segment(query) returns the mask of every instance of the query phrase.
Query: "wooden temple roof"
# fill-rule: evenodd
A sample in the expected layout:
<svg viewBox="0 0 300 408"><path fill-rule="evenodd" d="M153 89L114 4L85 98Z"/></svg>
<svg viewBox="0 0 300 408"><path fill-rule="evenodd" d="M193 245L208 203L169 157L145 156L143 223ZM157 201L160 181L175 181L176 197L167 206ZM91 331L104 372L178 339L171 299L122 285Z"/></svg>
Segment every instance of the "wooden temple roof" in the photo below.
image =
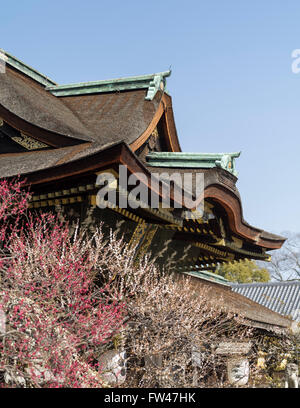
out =
<svg viewBox="0 0 300 408"><path fill-rule="evenodd" d="M0 56L6 63L5 72L0 74L0 178L12 178L21 174L33 191L33 208L53 205L53 202L72 203L82 199L80 195L92 192L94 200L96 191L96 176L99 172L112 169L117 171L119 165L126 165L130 174L145 174L149 191L162 195L160 189L150 184L151 175L176 168L182 176L186 172L203 173L205 182L204 198L209 208L213 208L212 218L207 220L199 219L186 219L180 214L158 210L148 211L141 209L130 211L113 208L132 220L150 220L160 227L174 229L176 240L189 241L203 252L203 258L189 261L195 264L195 270L209 268L215 260L252 258L257 259L267 259L265 251L280 248L285 239L247 224L243 217L241 198L235 184L237 179L234 160L240 153L222 154L187 154L181 152L174 119L171 98L166 91L166 78L170 75L169 71L149 75L113 80L65 85L60 86L47 77L0 49ZM288 320L268 311L222 285L216 285L194 277L196 284L207 285L213 297L223 299L229 309L241 312L258 327L273 327L285 328L289 326ZM173 203L178 201L176 194L181 189L174 184L170 194ZM220 227L221 219L225 225L225 231ZM188 192L195 195L193 189Z"/></svg>
<svg viewBox="0 0 300 408"><path fill-rule="evenodd" d="M235 184L236 178L234 160L240 153L232 153L230 167L227 159L224 155L202 156L202 162L196 154L181 153L173 114L171 98L166 91L166 77L170 75L170 71L135 77L59 86L51 80L2 50L2 55L6 63L5 73L0 74L0 177L13 177L19 175L26 177L28 184L39 186L84 175L95 174L103 169L122 164L126 165L131 173L142 172L149 180L153 171L166 170L166 162L171 170L175 165L170 165L170 157L182 174L186 171L203 172L205 176L205 198L216 201L225 211L226 220L232 233L264 250L280 248L285 239L251 226L243 219L241 200ZM145 146L160 125L162 152L145 152ZM176 200L175 193L171 192L172 200ZM216 165L212 166L211 159Z"/></svg>

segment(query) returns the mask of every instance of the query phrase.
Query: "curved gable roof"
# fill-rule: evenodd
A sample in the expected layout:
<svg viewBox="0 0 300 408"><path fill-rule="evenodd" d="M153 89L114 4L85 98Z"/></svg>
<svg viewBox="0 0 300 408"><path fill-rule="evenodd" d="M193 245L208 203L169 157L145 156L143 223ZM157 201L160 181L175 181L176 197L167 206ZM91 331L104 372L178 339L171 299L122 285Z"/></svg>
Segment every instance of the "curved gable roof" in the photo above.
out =
<svg viewBox="0 0 300 408"><path fill-rule="evenodd" d="M55 133L81 140L91 140L91 134L74 114L60 99L45 91L45 87L34 80L8 66L7 65L5 73L0 75L0 105L10 113L32 125Z"/></svg>
<svg viewBox="0 0 300 408"><path fill-rule="evenodd" d="M52 147L47 151L41 151L10 154L0 154L0 177L11 177L21 174L26 176L30 174L35 183L46 182L50 177L62 177L75 173L91 171L101 166L101 160L105 160L107 153L103 151L109 148L114 149L113 145L120 145L119 150L115 148L116 162L120 159L120 150L129 157L133 164L133 169L140 168L137 157L134 153L149 136L154 127L163 116L165 122L167 149L171 152L180 152L172 108L171 98L165 92L165 77L170 75L169 71L162 73L117 80L59 86L34 70L10 56L4 73L0 75L0 117L18 130ZM227 212L233 231L268 248L279 248L285 240L248 225L243 219L239 195L232 182L225 179L218 169L208 168L207 172L209 184L206 188L206 196L211 197L220 202ZM215 180L215 169L220 177ZM141 171L147 171L146 167Z"/></svg>
<svg viewBox="0 0 300 408"><path fill-rule="evenodd" d="M170 75L170 71L143 76L91 83L59 86L49 79L10 55L2 52L7 59L5 71L0 77L0 118L19 131L54 148L59 148L84 144L88 148L86 155L96 152L106 145L123 141L136 150L144 139L148 136L161 117L165 113L167 125L174 137L173 143L168 143L172 149L180 150L175 125L170 106L171 98L164 95L165 77ZM12 175L13 167L7 174L2 172L3 177ZM1 165L1 150L0 152L0 167Z"/></svg>
<svg viewBox="0 0 300 408"><path fill-rule="evenodd" d="M148 127L159 106L161 97L161 93L157 93L156 97L151 101L145 100L146 91L143 89L137 90L76 96L62 97L58 99L71 110L90 133L93 141L100 145L113 142L117 142L122 140L130 144L140 137Z"/></svg>

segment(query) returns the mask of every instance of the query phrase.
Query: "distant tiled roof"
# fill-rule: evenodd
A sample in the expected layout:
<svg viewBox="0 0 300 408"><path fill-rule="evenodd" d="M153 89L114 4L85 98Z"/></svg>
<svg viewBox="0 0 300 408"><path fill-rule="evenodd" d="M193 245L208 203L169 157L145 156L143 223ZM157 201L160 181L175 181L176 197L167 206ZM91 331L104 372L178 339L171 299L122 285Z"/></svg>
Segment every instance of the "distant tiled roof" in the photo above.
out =
<svg viewBox="0 0 300 408"><path fill-rule="evenodd" d="M284 316L290 316L294 320L300 321L300 281L287 281L285 282L252 283L250 284L232 284L232 289L236 292Z"/></svg>

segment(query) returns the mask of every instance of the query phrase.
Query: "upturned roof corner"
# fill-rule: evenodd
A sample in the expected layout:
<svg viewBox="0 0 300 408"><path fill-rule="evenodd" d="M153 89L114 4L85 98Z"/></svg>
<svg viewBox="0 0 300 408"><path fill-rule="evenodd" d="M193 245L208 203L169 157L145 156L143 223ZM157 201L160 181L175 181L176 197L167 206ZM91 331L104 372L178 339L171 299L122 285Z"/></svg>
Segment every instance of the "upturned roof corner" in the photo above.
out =
<svg viewBox="0 0 300 408"><path fill-rule="evenodd" d="M149 85L147 94L145 98L147 100L153 100L158 90L166 91L166 77L169 77L171 74L171 70L168 71L159 73L154 75L153 79L150 83Z"/></svg>

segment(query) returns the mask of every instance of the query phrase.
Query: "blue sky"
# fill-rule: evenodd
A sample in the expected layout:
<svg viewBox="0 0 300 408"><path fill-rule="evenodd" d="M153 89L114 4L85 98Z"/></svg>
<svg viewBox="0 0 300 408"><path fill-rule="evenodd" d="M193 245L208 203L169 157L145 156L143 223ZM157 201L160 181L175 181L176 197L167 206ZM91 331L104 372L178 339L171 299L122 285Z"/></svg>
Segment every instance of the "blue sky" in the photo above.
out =
<svg viewBox="0 0 300 408"><path fill-rule="evenodd" d="M300 2L296 0L290 1L263 0L257 1L225 0L180 0L149 1L138 0L89 0L83 1L71 0L27 0L6 2L1 9L0 47L47 75L60 84L151 73L167 70L172 65L172 75L168 80L168 89L173 98L176 124L183 151L196 152L220 152L243 151L236 164L239 174L238 186L242 199L245 219L251 224L271 232L279 233L285 230L300 232L299 204L300 200L299 178L300 174L300 75L292 72L292 50L300 48Z"/></svg>

